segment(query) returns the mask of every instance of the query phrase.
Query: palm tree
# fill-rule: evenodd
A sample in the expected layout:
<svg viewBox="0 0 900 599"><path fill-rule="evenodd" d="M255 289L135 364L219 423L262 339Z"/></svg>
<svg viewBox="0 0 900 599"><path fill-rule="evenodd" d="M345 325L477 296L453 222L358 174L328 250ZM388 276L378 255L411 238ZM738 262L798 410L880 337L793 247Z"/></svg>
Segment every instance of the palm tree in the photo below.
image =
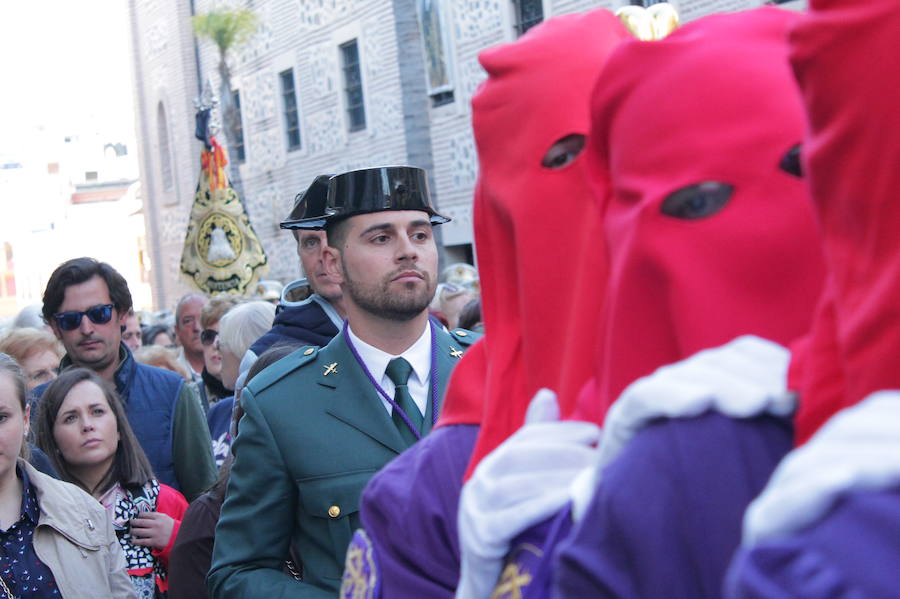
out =
<svg viewBox="0 0 900 599"><path fill-rule="evenodd" d="M252 11L244 9L224 10L214 9L209 12L192 17L193 30L196 36L213 42L218 49L219 55L218 69L220 77L220 88L219 95L228 152L233 161L236 155L234 143L239 125L239 116L233 101L230 69L228 65L229 52L237 48L249 40L257 30L259 22L258 17ZM231 178L232 185L243 200L239 170L235 164L231 170Z"/></svg>

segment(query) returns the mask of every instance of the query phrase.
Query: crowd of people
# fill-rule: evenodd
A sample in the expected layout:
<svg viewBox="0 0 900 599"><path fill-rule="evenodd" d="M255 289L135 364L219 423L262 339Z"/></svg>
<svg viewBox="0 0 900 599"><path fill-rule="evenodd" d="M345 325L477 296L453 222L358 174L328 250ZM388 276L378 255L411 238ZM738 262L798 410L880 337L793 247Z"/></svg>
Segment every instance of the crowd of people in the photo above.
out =
<svg viewBox="0 0 900 599"><path fill-rule="evenodd" d="M358 351L379 352L365 340L386 339L397 355L409 355L418 387L410 395L431 401L405 405L404 419L419 417L416 431L394 428L390 403L380 416L393 428L393 456L429 430L438 414L448 371L478 334L446 327L449 319L457 320L463 303L477 302L477 272L470 265L454 264L445 269L438 284L436 246L428 223L415 222L414 248L395 260L386 248L383 264L367 264L364 272L372 278L387 275L400 264L408 266L396 287L414 290L412 299L397 306L393 292L379 298L363 294L364 309L354 304L355 291L344 292L336 274L325 270L326 232L304 228L295 230L304 278L293 283L273 302L271 281L254 296L188 294L177 300L170 327L167 312L149 315L134 311L127 283L111 265L86 257L63 262L50 276L39 311L28 307L0 337L0 399L11 428L5 478L10 512L0 523L6 539L0 579L13 596L81 596L71 590L75 582L94 581L87 575L72 576L73 565L47 557L46 541L37 544L43 510L66 523L50 522L71 544L53 540L65 557L103 538L108 550L91 569L108 577L82 596L195 597L206 595L206 578L211 566L216 529L233 466L231 445L244 411L240 392L262 371L301 349L303 359L336 338L346 322L361 323ZM412 355L399 350L390 325L373 338L364 325L377 326L387 309L389 323L404 322L421 339ZM393 182L424 183L421 168L388 168ZM302 557L289 550L281 563L292 572L302 572ZM416 191L414 208L431 210L425 186ZM64 507L55 508L51 493L59 480L70 484L59 487ZM313 202L314 187L296 199L301 210ZM341 432L321 430L328 443L337 443ZM82 521L97 534L86 535L72 531ZM443 354L431 369L433 344ZM342 556L333 555L337 579ZM469 306L469 319L477 318L477 310ZM375 458L379 466L389 457Z"/></svg>
<svg viewBox="0 0 900 599"><path fill-rule="evenodd" d="M898 379L900 263L897 150L900 16L888 0L812 0L806 14L768 8L704 17L671 33L660 28L660 12L630 13L625 23L606 9L556 17L479 56L488 77L472 98L472 119L480 167L473 208L478 269L458 263L439 270L435 228L450 220L433 207L424 170L409 166L376 167L319 176L296 199L281 227L293 233L304 278L284 286L266 281L254 297L184 295L170 315L135 313L127 283L112 266L87 257L68 260L51 273L39 309L26 308L0 340L0 597L339 597L349 599L678 598L897 597L892 567L900 558L900 383ZM651 40L628 29L643 17Z"/></svg>

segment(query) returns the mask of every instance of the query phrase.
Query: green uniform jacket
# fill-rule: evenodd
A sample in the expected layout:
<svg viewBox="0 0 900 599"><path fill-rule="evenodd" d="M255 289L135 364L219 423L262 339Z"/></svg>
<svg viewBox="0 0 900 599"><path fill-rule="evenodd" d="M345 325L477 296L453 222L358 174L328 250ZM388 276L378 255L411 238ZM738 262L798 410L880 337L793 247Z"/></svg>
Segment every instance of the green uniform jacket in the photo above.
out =
<svg viewBox="0 0 900 599"><path fill-rule="evenodd" d="M378 394L351 353L342 333L320 350L303 347L257 375L242 392L241 402L245 412L233 448L235 459L216 533L212 567L207 581L212 598L223 599L260 597L265 599L335 597L339 590L346 550L354 530L360 527L358 508L361 491L374 473L407 448ZM438 397L442 398L450 373L464 350L480 336L457 329L449 333L436 327L438 365L437 372ZM299 584L282 571L292 544L301 563L303 582ZM430 431L431 409L425 419Z"/></svg>

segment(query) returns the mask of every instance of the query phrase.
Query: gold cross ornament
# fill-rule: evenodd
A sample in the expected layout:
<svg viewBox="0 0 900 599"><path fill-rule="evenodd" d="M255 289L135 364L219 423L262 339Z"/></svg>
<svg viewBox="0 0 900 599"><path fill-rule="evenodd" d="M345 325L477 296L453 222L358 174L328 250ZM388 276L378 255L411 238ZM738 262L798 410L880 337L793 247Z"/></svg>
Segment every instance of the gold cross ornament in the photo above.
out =
<svg viewBox="0 0 900 599"><path fill-rule="evenodd" d="M528 586L532 580L531 574L521 571L518 564L514 563L509 563L504 569L499 580L489 599L522 599L523 595L522 589Z"/></svg>
<svg viewBox="0 0 900 599"><path fill-rule="evenodd" d="M451 346L450 349L450 355L455 358L460 358L463 354L463 352Z"/></svg>
<svg viewBox="0 0 900 599"><path fill-rule="evenodd" d="M338 364L339 363L335 362L326 366L324 372L324 376L328 376L330 374L337 374L337 368Z"/></svg>

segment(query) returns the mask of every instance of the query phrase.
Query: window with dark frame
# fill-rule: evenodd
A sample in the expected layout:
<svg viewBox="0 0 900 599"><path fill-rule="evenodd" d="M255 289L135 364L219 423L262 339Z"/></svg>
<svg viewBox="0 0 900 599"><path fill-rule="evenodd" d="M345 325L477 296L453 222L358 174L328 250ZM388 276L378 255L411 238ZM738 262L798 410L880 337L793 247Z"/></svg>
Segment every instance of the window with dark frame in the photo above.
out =
<svg viewBox="0 0 900 599"><path fill-rule="evenodd" d="M448 91L438 92L431 94L432 107L437 107L452 103L454 102L454 94L453 90L446 90Z"/></svg>
<svg viewBox="0 0 900 599"><path fill-rule="evenodd" d="M542 0L513 0L515 15L516 26L515 27L517 36L521 36L531 28L539 24L544 20Z"/></svg>
<svg viewBox="0 0 900 599"><path fill-rule="evenodd" d="M288 151L300 148L301 144L300 128L293 71L292 68L279 73L283 106L286 136Z"/></svg>
<svg viewBox="0 0 900 599"><path fill-rule="evenodd" d="M452 70L450 50L447 43L447 33L445 29L445 17L440 0L416 0L417 8L421 31L425 61L425 69L427 89L433 108L454 103L454 95L451 72Z"/></svg>
<svg viewBox="0 0 900 599"><path fill-rule="evenodd" d="M341 52L347 115L348 115L348 127L351 132L365 129L366 121L361 74L357 39L354 39L339 46Z"/></svg>
<svg viewBox="0 0 900 599"><path fill-rule="evenodd" d="M235 160L239 163L244 163L246 158L245 153L245 148L240 98L240 94L239 90L234 90L232 99L235 111L236 123L235 121L233 147L235 154Z"/></svg>

